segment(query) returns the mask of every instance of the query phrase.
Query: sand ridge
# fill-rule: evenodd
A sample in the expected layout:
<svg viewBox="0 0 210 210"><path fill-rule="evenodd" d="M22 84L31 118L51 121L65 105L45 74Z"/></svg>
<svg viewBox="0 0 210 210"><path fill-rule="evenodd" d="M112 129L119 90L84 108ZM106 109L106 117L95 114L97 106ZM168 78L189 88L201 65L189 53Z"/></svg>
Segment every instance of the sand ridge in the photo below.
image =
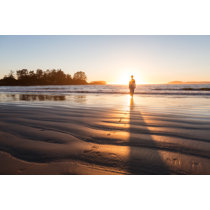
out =
<svg viewBox="0 0 210 210"><path fill-rule="evenodd" d="M50 107L46 108L36 107L6 106L2 105L0 111L0 134L1 166L0 173L3 174L210 174L210 149L209 136L210 132L208 128L210 123L207 119L195 119L191 120L181 115L167 114L158 115L158 114L144 112L132 105L125 110L105 108L88 108L74 107L70 108ZM22 170L21 167L27 167L27 169Z"/></svg>

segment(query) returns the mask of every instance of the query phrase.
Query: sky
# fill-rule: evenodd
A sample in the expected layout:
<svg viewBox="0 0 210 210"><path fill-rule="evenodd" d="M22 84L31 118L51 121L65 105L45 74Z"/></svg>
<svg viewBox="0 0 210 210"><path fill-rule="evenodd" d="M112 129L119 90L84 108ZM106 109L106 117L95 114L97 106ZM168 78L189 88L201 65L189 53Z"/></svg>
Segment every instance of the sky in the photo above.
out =
<svg viewBox="0 0 210 210"><path fill-rule="evenodd" d="M185 81L210 81L210 36L156 36L152 35L126 36L119 35L113 36L95 36L91 35L87 36L70 36L54 36L50 35L42 36L19 36L0 36L0 78L7 74L12 70L14 71L25 68L30 70L43 69L61 69L66 73L73 74L78 71L84 71L87 75L89 81L104 80L111 84L125 84L130 80L130 75L134 75L137 84L156 84L167 83L174 80Z"/></svg>

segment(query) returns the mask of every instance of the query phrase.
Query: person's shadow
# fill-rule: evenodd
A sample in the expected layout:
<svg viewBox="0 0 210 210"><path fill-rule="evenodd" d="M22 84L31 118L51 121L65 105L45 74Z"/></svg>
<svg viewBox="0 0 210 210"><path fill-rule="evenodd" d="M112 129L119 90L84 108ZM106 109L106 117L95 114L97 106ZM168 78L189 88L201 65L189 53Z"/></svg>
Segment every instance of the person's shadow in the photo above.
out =
<svg viewBox="0 0 210 210"><path fill-rule="evenodd" d="M135 110L135 107L133 97L131 97L130 102L130 122L129 135L130 133L129 141L130 149L128 165L128 170L130 174L148 174L146 175L155 174L170 174L170 170L169 169L162 159L158 150L156 142L153 139L148 128L148 126L145 122L143 117L139 111Z"/></svg>

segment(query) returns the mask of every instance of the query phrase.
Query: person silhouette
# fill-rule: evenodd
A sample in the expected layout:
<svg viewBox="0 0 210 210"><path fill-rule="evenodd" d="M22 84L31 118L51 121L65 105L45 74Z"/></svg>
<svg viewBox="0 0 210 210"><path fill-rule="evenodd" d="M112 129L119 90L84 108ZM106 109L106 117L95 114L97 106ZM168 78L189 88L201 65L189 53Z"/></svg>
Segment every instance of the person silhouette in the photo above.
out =
<svg viewBox="0 0 210 210"><path fill-rule="evenodd" d="M130 95L133 97L134 91L136 87L136 84L134 78L133 80L133 75L131 75L131 80L129 82Z"/></svg>

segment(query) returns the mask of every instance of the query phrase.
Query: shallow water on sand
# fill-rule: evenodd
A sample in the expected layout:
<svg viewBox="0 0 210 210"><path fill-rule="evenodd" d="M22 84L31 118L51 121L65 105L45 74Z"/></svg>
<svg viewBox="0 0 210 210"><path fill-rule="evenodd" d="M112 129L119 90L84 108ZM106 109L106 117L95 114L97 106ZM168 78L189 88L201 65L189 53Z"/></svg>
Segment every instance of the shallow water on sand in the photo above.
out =
<svg viewBox="0 0 210 210"><path fill-rule="evenodd" d="M17 93L6 93L2 92L0 95L0 104L9 105L14 105L34 107L34 106L47 107L57 106L68 107L112 107L121 109L125 109L129 107L130 103L130 96L127 94L88 94L81 93L66 95L61 95L39 94ZM142 109L154 112L167 113L176 113L201 117L210 117L210 96L196 96L164 95L135 95L133 99L135 103L136 108Z"/></svg>
<svg viewBox="0 0 210 210"><path fill-rule="evenodd" d="M16 93L0 93L0 136L0 150L11 156L0 155L1 164L10 163L10 168L5 167L0 173L19 174L210 174L210 97L206 96L143 95L137 94L133 98L125 94L88 94L82 93L63 95Z"/></svg>

